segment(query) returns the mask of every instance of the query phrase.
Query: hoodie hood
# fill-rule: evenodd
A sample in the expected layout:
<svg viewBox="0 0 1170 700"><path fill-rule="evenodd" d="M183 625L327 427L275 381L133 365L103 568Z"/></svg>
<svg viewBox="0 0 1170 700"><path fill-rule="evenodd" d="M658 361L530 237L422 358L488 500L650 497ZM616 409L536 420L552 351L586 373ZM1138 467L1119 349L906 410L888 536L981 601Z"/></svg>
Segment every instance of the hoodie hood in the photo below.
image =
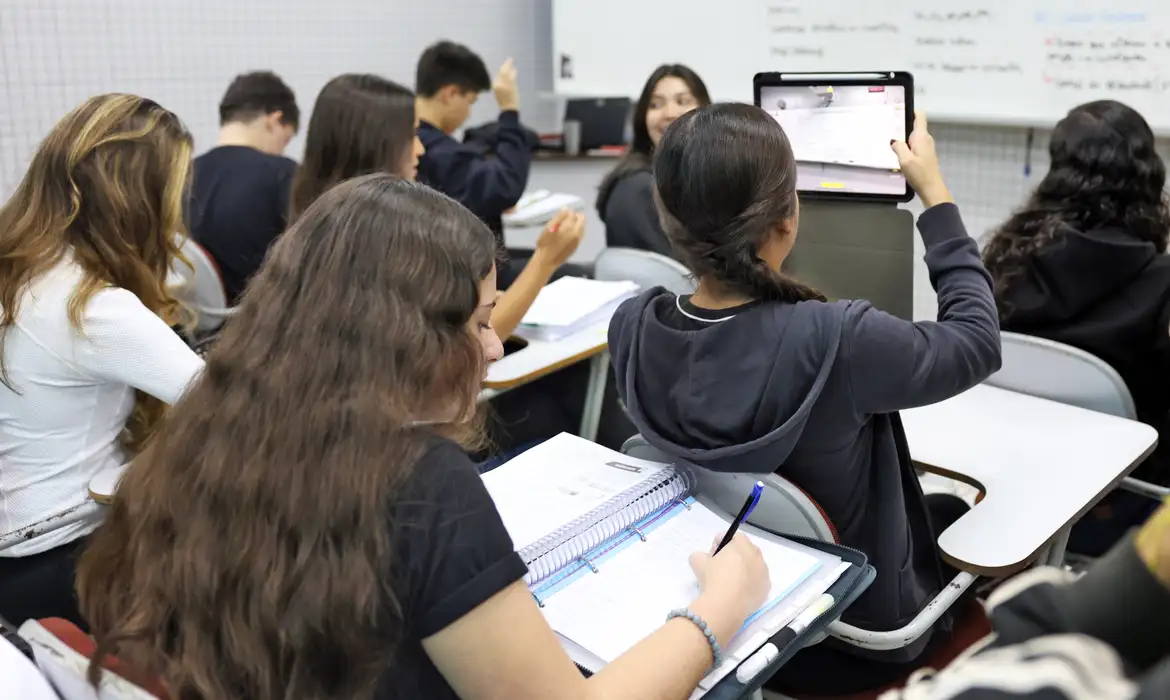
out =
<svg viewBox="0 0 1170 700"><path fill-rule="evenodd" d="M1082 232L1070 226L1064 226L1052 244L1030 255L1021 274L1013 279L1001 299L1006 321L1021 325L1046 324L1069 321L1131 283L1140 272L1157 258L1158 254L1153 244L1135 238L1124 229L1110 228Z"/></svg>
<svg viewBox="0 0 1170 700"><path fill-rule="evenodd" d="M678 297L658 287L622 304L610 325L609 346L619 391L634 424L649 443L677 458L720 471L771 473L786 461L799 440L836 360L846 305L817 302L794 304L765 303L751 307L726 320L710 323L697 330L680 330L663 322L664 314L674 314Z"/></svg>

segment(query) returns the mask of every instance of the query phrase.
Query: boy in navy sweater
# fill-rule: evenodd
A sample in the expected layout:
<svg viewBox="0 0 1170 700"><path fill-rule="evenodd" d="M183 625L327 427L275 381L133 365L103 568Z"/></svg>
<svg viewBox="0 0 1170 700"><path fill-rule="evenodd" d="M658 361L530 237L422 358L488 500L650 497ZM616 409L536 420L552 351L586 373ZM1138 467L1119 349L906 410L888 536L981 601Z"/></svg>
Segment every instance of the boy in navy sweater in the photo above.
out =
<svg viewBox="0 0 1170 700"><path fill-rule="evenodd" d="M527 184L532 152L519 118L519 100L515 69L510 59L502 65L493 83L482 59L465 46L443 40L426 49L419 60L416 73L417 113L420 123L419 134L426 151L419 164L419 179L460 202L487 223L502 243L501 215L518 202ZM500 108L496 144L492 154L485 154L481 148L459 142L451 135L465 124L479 95L491 89Z"/></svg>
<svg viewBox="0 0 1170 700"><path fill-rule="evenodd" d="M503 250L502 214L516 204L526 187L533 151L519 118L519 100L515 69L510 59L504 62L493 82L482 59L467 47L448 41L441 41L425 49L419 60L416 73L416 114L419 120L419 136L426 150L419 163L418 179L461 203L489 225ZM497 286L506 292L497 300L491 323L502 338L510 336L543 287L559 274L582 274L565 265L584 235L584 216L578 212L562 211L543 230L533 250L507 250L507 260L497 265ZM493 401L496 415L492 430L493 442L506 452L578 426L588 366L583 365L556 373ZM489 154L482 147L460 142L451 135L465 124L480 93L491 89L500 108L494 147Z"/></svg>

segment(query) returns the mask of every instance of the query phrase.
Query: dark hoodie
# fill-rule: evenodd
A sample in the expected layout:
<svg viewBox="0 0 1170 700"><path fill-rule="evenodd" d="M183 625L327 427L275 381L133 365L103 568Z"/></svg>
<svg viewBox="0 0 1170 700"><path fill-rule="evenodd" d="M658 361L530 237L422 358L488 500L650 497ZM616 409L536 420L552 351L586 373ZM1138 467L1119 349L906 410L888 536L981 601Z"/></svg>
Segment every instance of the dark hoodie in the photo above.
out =
<svg viewBox="0 0 1170 700"><path fill-rule="evenodd" d="M842 543L865 552L878 572L876 582L843 616L847 622L867 629L888 630L907 625L944 584L936 542L897 411L947 399L984 380L1000 366L999 329L989 276L982 266L975 241L968 237L955 204L943 204L927 210L917 222L926 246L925 259L939 298L939 322L912 323L877 310L864 301L750 304L722 320L699 320L695 308L659 287L621 305L610 326L609 343L619 391L637 428L651 444L681 459L718 471L780 474L798 484L820 503L838 530ZM930 637L929 633L912 646L881 656L892 663L916 658Z"/></svg>
<svg viewBox="0 0 1170 700"><path fill-rule="evenodd" d="M627 172L605 186L599 196L598 211L606 226L606 246L632 248L650 251L671 257L675 256L660 223L653 199L654 184L651 168L647 166Z"/></svg>
<svg viewBox="0 0 1170 700"><path fill-rule="evenodd" d="M1159 254L1153 244L1133 237L1125 229L1113 228L1083 232L1065 226L1050 245L1026 258L1001 297L1003 330L1043 337L1079 348L1100 357L1119 372L1133 395L1139 419L1159 431L1160 441L1154 453L1133 474L1138 478L1162 484L1170 482L1170 258ZM1147 516L1152 502L1119 494L1109 500L1115 516L1112 528L1103 526L1092 535L1092 517L1076 527L1069 545L1075 551L1099 556L1129 528Z"/></svg>

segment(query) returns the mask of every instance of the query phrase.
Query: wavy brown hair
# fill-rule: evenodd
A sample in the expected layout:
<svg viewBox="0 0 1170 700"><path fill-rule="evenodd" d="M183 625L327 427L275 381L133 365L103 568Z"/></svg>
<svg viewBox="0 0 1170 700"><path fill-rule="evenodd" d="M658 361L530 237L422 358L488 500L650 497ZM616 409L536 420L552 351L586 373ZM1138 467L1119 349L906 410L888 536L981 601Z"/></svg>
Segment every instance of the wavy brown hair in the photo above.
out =
<svg viewBox="0 0 1170 700"><path fill-rule="evenodd" d="M434 434L465 438L485 365L481 345L469 323L479 302L479 285L494 266L494 237L472 213L435 191L385 174L351 180L326 193L278 240L207 359L205 373L176 406L161 430L124 475L111 510L79 563L78 587L82 608L99 644L92 671L103 654L114 653L162 678L176 700L369 698L378 677L390 666L403 623L390 582L394 577L388 505Z"/></svg>
<svg viewBox="0 0 1170 700"><path fill-rule="evenodd" d="M103 288L118 287L131 291L149 309L172 324L178 320L179 305L164 284L173 260L182 258L179 250L185 231L181 212L192 155L192 138L177 116L148 99L126 94L108 94L91 98L57 122L35 153L25 177L0 212L0 331L16 323L21 299L31 283L69 255L84 272L83 282L69 300L68 315L73 328L84 334L82 319L88 301ZM166 407L162 401L138 391L135 406L121 437L127 448L137 451L154 430ZM0 379L15 392L2 359L4 333L0 333Z"/></svg>
<svg viewBox="0 0 1170 700"><path fill-rule="evenodd" d="M415 94L406 87L372 74L344 74L329 81L318 96L309 121L304 156L295 176L292 188L290 221L294 221L324 192L343 180L378 172L409 176L409 162L415 138Z"/></svg>

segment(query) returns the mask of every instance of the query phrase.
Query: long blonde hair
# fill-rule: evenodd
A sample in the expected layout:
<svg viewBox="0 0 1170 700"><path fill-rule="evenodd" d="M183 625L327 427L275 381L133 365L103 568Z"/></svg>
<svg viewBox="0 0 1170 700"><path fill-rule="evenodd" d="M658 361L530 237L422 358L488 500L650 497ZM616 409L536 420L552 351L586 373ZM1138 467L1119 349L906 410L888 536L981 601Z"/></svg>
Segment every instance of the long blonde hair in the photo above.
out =
<svg viewBox="0 0 1170 700"><path fill-rule="evenodd" d="M192 137L176 116L148 99L126 94L108 94L91 98L60 120L38 147L26 174L11 199L0 210L0 380L14 391L3 357L4 331L16 322L21 297L30 284L69 254L85 275L68 302L70 325L83 334L82 319L88 301L102 288L119 287L134 293L145 306L168 322L176 322L179 306L164 284L185 233L182 211L193 147ZM134 410L122 436L125 446L136 451L152 433L166 406L160 401L138 391Z"/></svg>

